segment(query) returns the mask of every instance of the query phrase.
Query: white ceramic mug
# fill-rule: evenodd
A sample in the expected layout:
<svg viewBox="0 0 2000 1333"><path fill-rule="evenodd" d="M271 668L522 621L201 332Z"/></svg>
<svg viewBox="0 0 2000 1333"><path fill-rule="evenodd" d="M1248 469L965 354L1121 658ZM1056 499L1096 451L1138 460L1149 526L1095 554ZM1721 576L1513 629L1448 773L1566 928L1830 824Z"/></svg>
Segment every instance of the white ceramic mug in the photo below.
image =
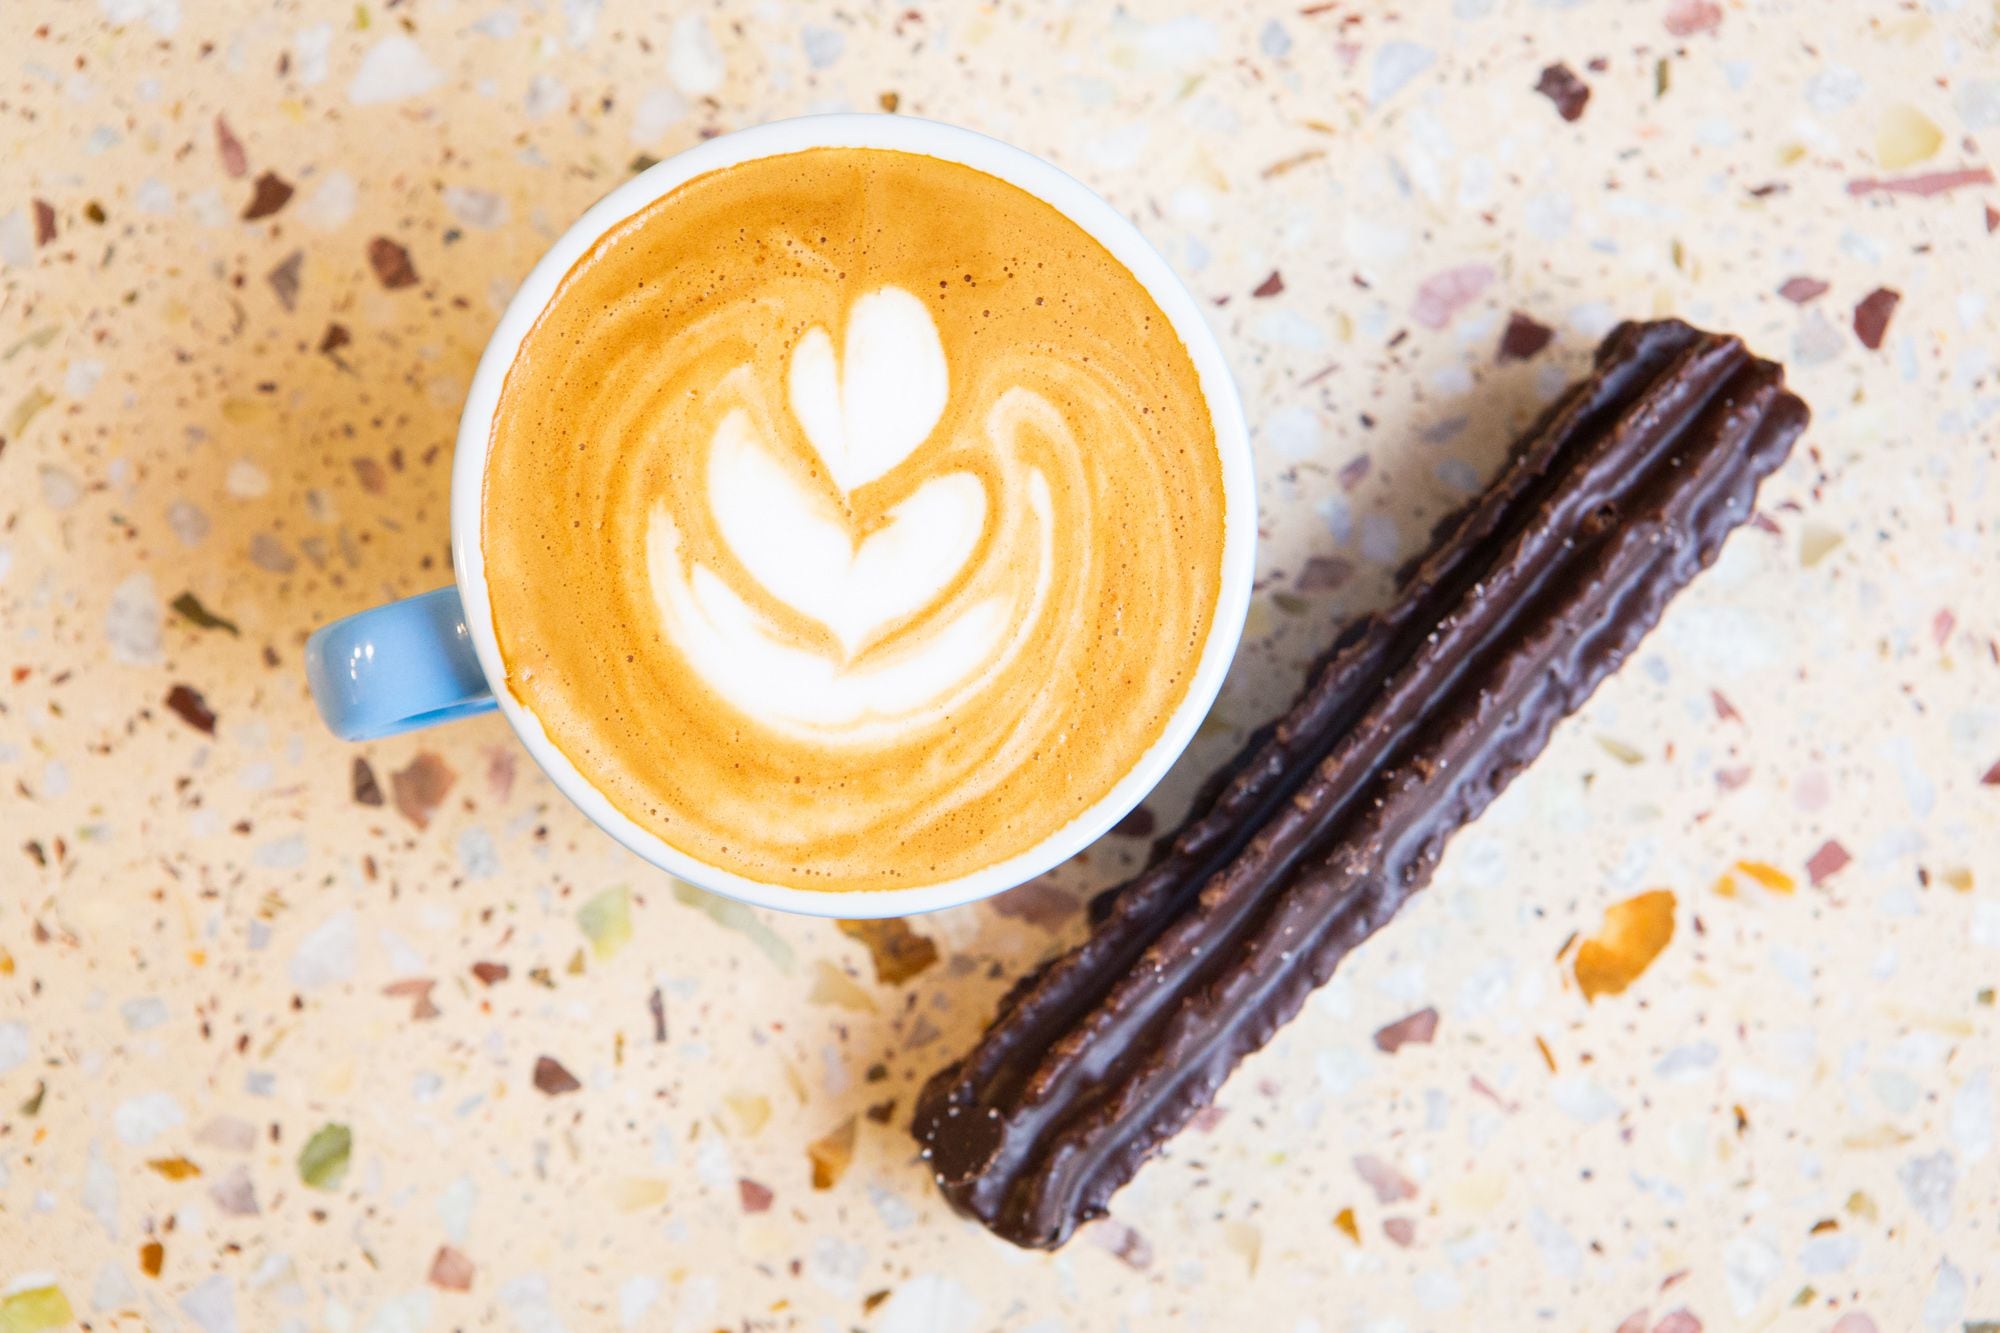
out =
<svg viewBox="0 0 2000 1333"><path fill-rule="evenodd" d="M1185 747L1216 696L1240 638L1254 574L1256 524L1254 471L1241 406L1224 358L1194 299L1130 222L1073 178L1030 154L962 128L892 115L838 114L778 122L712 139L640 173L591 207L538 262L512 299L479 363L461 417L452 479L451 518L455 586L349 616L314 633L305 656L313 695L330 727L346 739L372 739L498 707L553 784L603 829L640 857L705 889L756 905L815 915L857 918L907 915L969 903L1023 883L1087 847L1130 811L1159 781ZM1172 324L1192 358L1213 421L1225 493L1225 536L1218 601L1205 645L1183 700L1140 760L1097 802L1034 847L991 866L941 883L876 891L822 892L767 884L703 863L636 824L585 779L505 685L505 670L493 626L482 548L482 490L493 415L519 346L569 271L602 235L696 176L754 160L821 147L890 149L960 163L1008 182L1049 203L1090 234L1137 277Z"/></svg>

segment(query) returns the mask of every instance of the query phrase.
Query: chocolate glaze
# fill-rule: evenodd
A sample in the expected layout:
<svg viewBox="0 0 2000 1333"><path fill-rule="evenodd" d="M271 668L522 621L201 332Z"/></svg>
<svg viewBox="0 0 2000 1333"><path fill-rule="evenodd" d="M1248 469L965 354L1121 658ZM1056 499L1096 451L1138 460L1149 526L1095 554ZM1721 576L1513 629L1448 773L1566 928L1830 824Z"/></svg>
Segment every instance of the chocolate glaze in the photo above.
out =
<svg viewBox="0 0 2000 1333"><path fill-rule="evenodd" d="M1402 571L1397 603L1350 626L1317 663L1288 714L1257 732L1200 794L1188 821L1158 844L1146 870L1093 902L1089 937L1015 986L973 1051L929 1080L912 1126L949 1202L1005 1239L1026 1247L1058 1247L1210 1100L1239 1060L1265 1043L1339 963L1426 883L1449 835L1473 819L1541 749L1551 731L1633 649L1671 597L1714 557L1727 533L1748 517L1757 483L1781 463L1809 417L1804 403L1783 388L1781 367L1751 357L1738 339L1667 321L1620 325L1598 348L1593 375L1572 387L1523 434L1491 488L1438 525L1430 550Z"/></svg>

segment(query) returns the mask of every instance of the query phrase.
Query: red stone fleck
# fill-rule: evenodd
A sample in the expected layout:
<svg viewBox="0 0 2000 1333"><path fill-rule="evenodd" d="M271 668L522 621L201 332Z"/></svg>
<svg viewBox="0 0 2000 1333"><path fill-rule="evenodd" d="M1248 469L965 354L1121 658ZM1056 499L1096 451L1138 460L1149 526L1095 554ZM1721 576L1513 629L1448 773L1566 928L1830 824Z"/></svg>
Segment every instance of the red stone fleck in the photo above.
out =
<svg viewBox="0 0 2000 1333"><path fill-rule="evenodd" d="M1807 860L1806 867L1811 885L1816 887L1849 864L1853 858L1838 840L1828 839Z"/></svg>
<svg viewBox="0 0 2000 1333"><path fill-rule="evenodd" d="M1384 1234L1394 1243L1400 1247L1409 1248L1415 1241L1415 1223L1409 1218L1394 1217L1384 1220L1383 1225Z"/></svg>
<svg viewBox="0 0 2000 1333"><path fill-rule="evenodd" d="M1408 1044L1431 1044L1434 1040L1440 1017L1435 1007L1426 1007L1378 1030L1374 1035L1374 1042L1384 1053L1393 1054Z"/></svg>
<svg viewBox="0 0 2000 1333"><path fill-rule="evenodd" d="M1665 18L1666 29L1672 36L1685 38L1717 28L1722 18L1722 9L1712 0L1671 0Z"/></svg>
<svg viewBox="0 0 2000 1333"><path fill-rule="evenodd" d="M1565 64L1559 62L1542 69L1535 91L1550 99L1561 118L1570 122L1578 120L1583 113L1591 95L1589 85Z"/></svg>
<svg viewBox="0 0 2000 1333"><path fill-rule="evenodd" d="M1858 178L1849 182L1846 188L1849 195L1860 197L1879 192L1907 194L1920 197L1929 197L1966 186L1992 184L1995 179L1991 168L1981 167L1935 172L1900 178Z"/></svg>
<svg viewBox="0 0 2000 1333"><path fill-rule="evenodd" d="M1853 325L1857 336L1864 346L1871 350L1879 349L1900 299L1900 293L1890 288L1878 288L1862 299L1854 308Z"/></svg>
<svg viewBox="0 0 2000 1333"><path fill-rule="evenodd" d="M231 179L244 177L248 169L247 156L243 146L222 115L218 114L214 123L214 127L219 155L226 173Z"/></svg>
<svg viewBox="0 0 2000 1333"><path fill-rule="evenodd" d="M1411 309L1412 318L1422 327L1433 330L1443 330L1463 308L1477 299L1494 278L1494 270L1484 263L1471 263L1440 271L1419 284Z"/></svg>
<svg viewBox="0 0 2000 1333"><path fill-rule="evenodd" d="M1711 698L1718 720L1742 722L1742 716L1729 699L1718 690L1711 689Z"/></svg>
<svg viewBox="0 0 2000 1333"><path fill-rule="evenodd" d="M1378 1202L1388 1204L1416 1197L1418 1190L1416 1185L1390 1164L1370 1154L1361 1154L1353 1157L1353 1165L1357 1173L1373 1191Z"/></svg>
<svg viewBox="0 0 2000 1333"><path fill-rule="evenodd" d="M515 746L510 745L489 747L486 774L488 786L495 800L503 803L510 797L516 776Z"/></svg>
<svg viewBox="0 0 2000 1333"><path fill-rule="evenodd" d="M431 993L437 983L432 978L412 978L395 981L383 987L383 994L393 998L410 998L414 1000L412 1018L416 1022L440 1017L441 1012L431 999Z"/></svg>
<svg viewBox="0 0 2000 1333"><path fill-rule="evenodd" d="M474 1271L471 1261L463 1253L448 1245L440 1247L434 1257L427 1279L432 1285L448 1291L464 1292L470 1290Z"/></svg>
<svg viewBox="0 0 2000 1333"><path fill-rule="evenodd" d="M747 1214L759 1214L770 1210L774 1197L773 1191L765 1185L748 1178L740 1178L738 1182L740 1203L743 1211Z"/></svg>
<svg viewBox="0 0 2000 1333"><path fill-rule="evenodd" d="M1827 292L1830 288L1830 284L1820 279L1804 276L1796 276L1789 279L1778 288L1778 294L1785 299L1796 304L1806 304Z"/></svg>
<svg viewBox="0 0 2000 1333"><path fill-rule="evenodd" d="M1198 1111L1190 1121L1190 1128L1197 1132L1208 1133L1217 1128L1226 1119L1228 1109L1211 1103Z"/></svg>
<svg viewBox="0 0 2000 1333"><path fill-rule="evenodd" d="M1489 1099L1508 1113L1512 1114L1519 1109L1518 1103L1507 1100L1479 1076L1475 1074L1469 1077L1469 1085L1472 1091Z"/></svg>
<svg viewBox="0 0 2000 1333"><path fill-rule="evenodd" d="M1252 297L1263 298L1273 297L1283 292L1285 288L1283 280L1279 271L1273 270L1252 292Z"/></svg>

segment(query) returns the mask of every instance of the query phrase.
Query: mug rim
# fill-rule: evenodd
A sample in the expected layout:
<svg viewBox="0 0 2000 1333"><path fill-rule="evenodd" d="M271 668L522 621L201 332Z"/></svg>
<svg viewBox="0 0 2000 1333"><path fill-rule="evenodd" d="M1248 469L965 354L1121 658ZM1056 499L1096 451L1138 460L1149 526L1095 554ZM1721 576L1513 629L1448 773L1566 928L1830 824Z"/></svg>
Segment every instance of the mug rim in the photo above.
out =
<svg viewBox="0 0 2000 1333"><path fill-rule="evenodd" d="M453 464L450 509L454 573L475 653L499 709L530 755L565 797L628 851L702 889L757 906L816 916L856 919L908 915L968 904L1028 882L1092 844L1143 800L1178 759L1213 704L1239 643L1253 584L1257 522L1255 476L1241 402L1221 348L1191 293L1131 221L1079 181L1034 154L963 127L894 114L834 113L771 122L706 140L641 172L594 203L543 254L513 294L479 361L460 417ZM696 177L728 167L815 148L889 149L965 165L1027 191L1080 227L1131 272L1166 316L1193 361L1213 427L1221 466L1225 515L1219 589L1208 635L1185 693L1161 732L1107 793L1025 851L967 874L933 884L883 889L828 891L769 884L717 867L668 843L621 811L550 739L537 716L509 690L492 614L482 548L483 488L492 427L504 381L526 336L576 262L602 238L658 199Z"/></svg>

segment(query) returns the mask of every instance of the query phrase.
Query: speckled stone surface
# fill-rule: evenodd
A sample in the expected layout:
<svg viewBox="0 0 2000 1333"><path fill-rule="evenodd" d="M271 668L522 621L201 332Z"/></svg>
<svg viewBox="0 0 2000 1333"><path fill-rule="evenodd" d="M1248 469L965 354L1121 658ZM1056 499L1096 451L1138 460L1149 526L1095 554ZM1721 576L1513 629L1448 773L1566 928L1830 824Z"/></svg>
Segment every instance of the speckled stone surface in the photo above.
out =
<svg viewBox="0 0 2000 1333"><path fill-rule="evenodd" d="M0 1328L407 1329L1128 1329L1259 1326L1275 1330L1950 1330L2000 1319L2000 1009L2000 482L1998 478L2000 17L1985 0L1866 4L1629 0L1180 7L532 3L325 6L13 0L0 14L0 1272ZM326 618L445 582L449 444L471 367L512 286L565 223L633 169L712 133L811 110L892 108L980 127L1057 161L1131 213L1203 299L1238 373L1258 445L1266 540L1246 648L1195 749L1145 809L1165 826L1204 770L1289 697L1309 656L1362 607L1619 316L1680 313L1784 360L1817 420L1718 565L1446 860L1433 886L1225 1088L1219 1107L1058 1256L1016 1254L939 1204L904 1128L915 1084L967 1043L1009 980L1082 929L1077 903L1144 853L1132 830L999 902L916 921L884 980L867 943L827 923L726 909L628 858L556 797L495 718L350 750L321 732L301 682L303 637Z"/></svg>

